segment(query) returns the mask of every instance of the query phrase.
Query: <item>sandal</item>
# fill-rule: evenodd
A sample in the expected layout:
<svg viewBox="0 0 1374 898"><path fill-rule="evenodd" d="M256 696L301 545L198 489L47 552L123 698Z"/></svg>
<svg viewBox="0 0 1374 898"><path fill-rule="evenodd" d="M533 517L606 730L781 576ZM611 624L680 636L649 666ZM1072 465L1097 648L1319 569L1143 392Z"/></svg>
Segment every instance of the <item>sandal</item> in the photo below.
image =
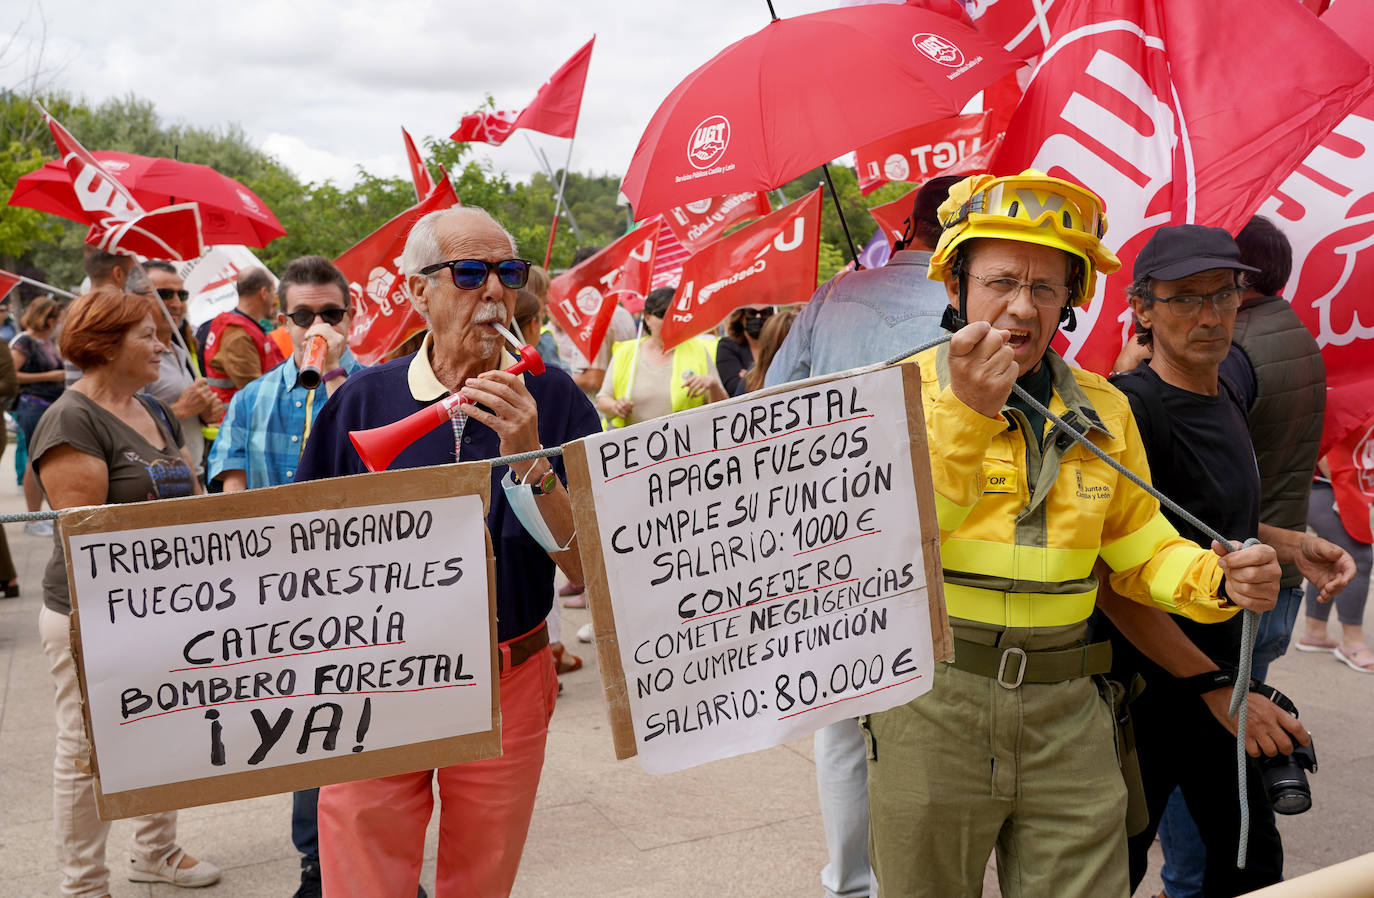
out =
<svg viewBox="0 0 1374 898"><path fill-rule="evenodd" d="M1374 673L1374 654L1365 643L1357 643L1348 648L1343 645L1336 648L1333 653L1337 659L1353 670L1360 673Z"/></svg>
<svg viewBox="0 0 1374 898"><path fill-rule="evenodd" d="M1339 641L1328 639L1320 642L1310 641L1305 638L1300 638L1292 644L1299 651L1317 653L1323 653L1336 652L1340 646Z"/></svg>
<svg viewBox="0 0 1374 898"><path fill-rule="evenodd" d="M551 648L555 664L556 674L560 675L573 672L582 668L583 664L582 659L570 652L566 652L566 647L560 642Z"/></svg>

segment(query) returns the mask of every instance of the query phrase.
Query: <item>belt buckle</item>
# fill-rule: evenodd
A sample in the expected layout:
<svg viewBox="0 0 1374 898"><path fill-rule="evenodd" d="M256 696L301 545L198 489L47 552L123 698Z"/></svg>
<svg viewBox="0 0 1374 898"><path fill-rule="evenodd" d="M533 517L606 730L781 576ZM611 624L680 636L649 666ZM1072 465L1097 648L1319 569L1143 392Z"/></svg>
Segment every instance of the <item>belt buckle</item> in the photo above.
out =
<svg viewBox="0 0 1374 898"><path fill-rule="evenodd" d="M1002 653L996 676L996 683L1007 689L1014 689L1020 686L1024 678L1027 665L1027 653L1021 647L1008 647ZM1020 657L1016 672L1015 680L1011 683L1005 679L1005 670L1009 658L1015 656Z"/></svg>

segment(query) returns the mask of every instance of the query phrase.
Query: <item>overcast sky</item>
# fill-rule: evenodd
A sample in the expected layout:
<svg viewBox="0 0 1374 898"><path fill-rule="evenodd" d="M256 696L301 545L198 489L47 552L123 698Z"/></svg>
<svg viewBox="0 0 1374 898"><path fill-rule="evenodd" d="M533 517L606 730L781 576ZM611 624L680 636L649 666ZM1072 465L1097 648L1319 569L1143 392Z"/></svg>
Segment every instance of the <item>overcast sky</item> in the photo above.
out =
<svg viewBox="0 0 1374 898"><path fill-rule="evenodd" d="M154 103L164 121L214 128L236 122L257 146L273 154L304 180L353 182L356 164L377 175L408 177L399 128L404 125L419 142L428 135L447 138L463 113L473 111L490 92L499 108L521 108L529 102L542 82L595 33L596 37L572 161L572 170L623 174L640 134L660 102L684 76L729 44L768 24L767 0L695 0L678 4L637 0L464 0L446 3L415 0L255 2L45 0L9 0L0 63L0 86L13 87L32 71L42 44L42 65L56 87L93 101L133 93ZM523 130L500 147L472 145L515 179L526 179L538 165L523 135L527 133L559 169L568 151L568 141ZM798 14L848 3L837 0L773 0L779 16Z"/></svg>

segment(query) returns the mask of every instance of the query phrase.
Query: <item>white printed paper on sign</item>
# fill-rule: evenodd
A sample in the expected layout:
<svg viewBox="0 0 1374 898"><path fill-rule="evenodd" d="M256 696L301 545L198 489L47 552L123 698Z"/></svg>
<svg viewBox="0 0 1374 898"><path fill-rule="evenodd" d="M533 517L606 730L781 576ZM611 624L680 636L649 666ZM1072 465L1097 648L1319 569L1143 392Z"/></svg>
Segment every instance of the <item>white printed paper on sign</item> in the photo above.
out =
<svg viewBox="0 0 1374 898"><path fill-rule="evenodd" d="M493 732L494 675L489 555L484 513L485 494L441 495L431 470L348 478L245 493L119 507L118 528L93 529L79 516L109 514L110 508L80 511L63 521L84 692L102 799L135 796L105 816L148 807L189 805L379 775L375 763L400 749L382 768L394 773L427 767L446 739ZM260 508L292 511L220 518L219 507L240 515ZM349 491L360 505L339 501ZM158 518L176 523L145 526ZM369 478L392 478L374 487Z"/></svg>
<svg viewBox="0 0 1374 898"><path fill-rule="evenodd" d="M784 743L841 719L898 706L929 690L934 659L946 657L947 636L917 373L911 365L788 386L598 435L565 448L575 492L586 478L592 502L576 502L580 532L598 536L582 546L619 756L637 753L645 770L659 774Z"/></svg>

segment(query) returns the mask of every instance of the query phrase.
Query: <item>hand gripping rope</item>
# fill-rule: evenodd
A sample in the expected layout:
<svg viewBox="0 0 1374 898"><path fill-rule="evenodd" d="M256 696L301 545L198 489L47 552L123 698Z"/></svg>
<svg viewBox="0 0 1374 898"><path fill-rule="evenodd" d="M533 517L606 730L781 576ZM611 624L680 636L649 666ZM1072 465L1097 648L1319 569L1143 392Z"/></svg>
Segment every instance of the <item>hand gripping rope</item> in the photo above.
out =
<svg viewBox="0 0 1374 898"><path fill-rule="evenodd" d="M1259 613L1243 608L1241 644L1236 676L1229 712L1237 720L1236 755L1239 792L1240 828L1237 869L1245 869L1250 824L1247 791L1248 766L1246 748L1248 694ZM1032 408L1117 471L1186 521L1219 543L1229 555L1232 542L1101 450L1083 434L1040 403L1018 384L1013 384L1012 390ZM945 335L885 361L884 365L894 365L911 356L949 341L953 335ZM1260 543L1256 538L1244 542L1243 548Z"/></svg>
<svg viewBox="0 0 1374 898"><path fill-rule="evenodd" d="M1237 718L1237 771L1240 799L1240 838L1237 862L1238 869L1245 869L1249 827L1249 809L1247 799L1247 756L1245 748L1248 704L1246 700L1251 674L1253 649L1259 614L1244 608L1239 662L1230 707L1230 714ZM1229 553L1230 541L1098 448L1086 436L1049 410L1018 385L1013 383L1012 390L1032 408L1109 465L1189 523L1218 542ZM492 466L505 465L542 458L554 457L562 454L562 448L558 446L487 459ZM884 366L895 365L912 356L948 342L953 335L944 335L886 360ZM54 519L59 515L54 510L0 515L0 524ZM1258 540L1250 539L1243 546L1257 544Z"/></svg>

